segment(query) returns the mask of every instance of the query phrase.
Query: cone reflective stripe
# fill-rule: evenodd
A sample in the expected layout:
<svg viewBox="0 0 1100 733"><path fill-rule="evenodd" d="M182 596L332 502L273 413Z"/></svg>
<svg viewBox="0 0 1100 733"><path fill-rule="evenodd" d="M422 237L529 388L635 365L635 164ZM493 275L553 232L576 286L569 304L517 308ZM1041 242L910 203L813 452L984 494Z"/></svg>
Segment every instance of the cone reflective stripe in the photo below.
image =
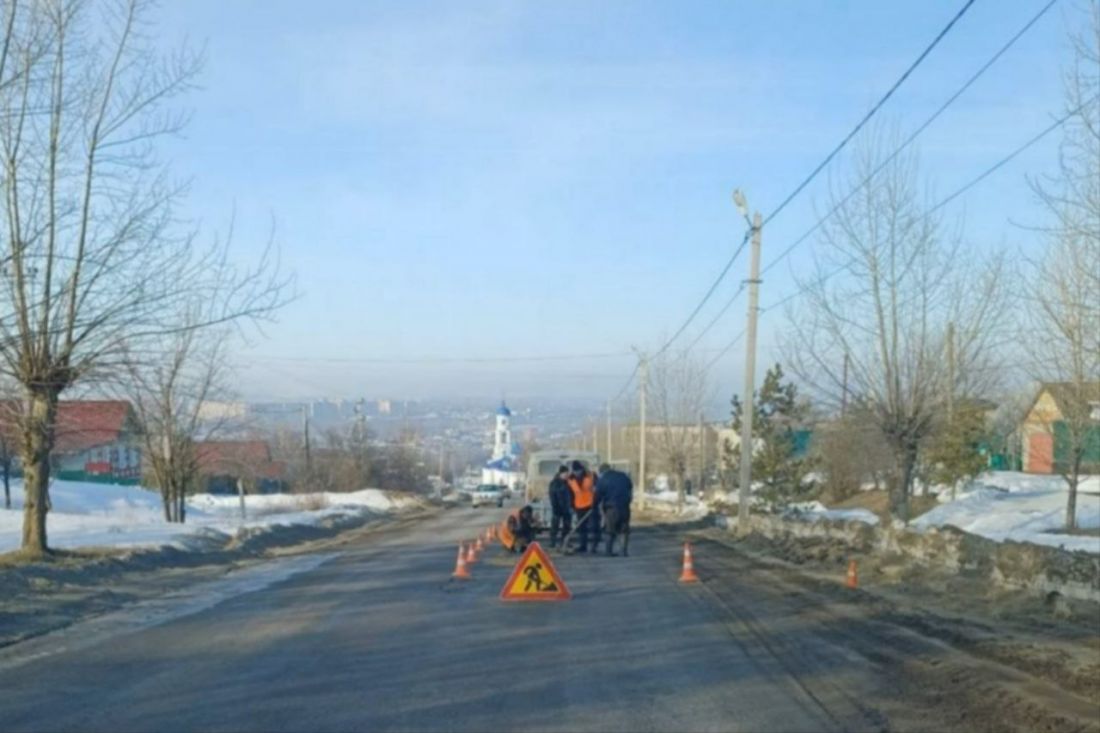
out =
<svg viewBox="0 0 1100 733"><path fill-rule="evenodd" d="M855 560L850 560L847 571L846 586L849 588L854 589L858 587L858 581L857 564Z"/></svg>
<svg viewBox="0 0 1100 733"><path fill-rule="evenodd" d="M682 573L678 582L687 583L691 583L698 582L699 578L695 574L693 566L693 560L690 543L685 542L684 545Z"/></svg>
<svg viewBox="0 0 1100 733"><path fill-rule="evenodd" d="M460 579L471 579L464 556L465 555L462 543L460 543L459 546L455 570L452 575L453 578Z"/></svg>

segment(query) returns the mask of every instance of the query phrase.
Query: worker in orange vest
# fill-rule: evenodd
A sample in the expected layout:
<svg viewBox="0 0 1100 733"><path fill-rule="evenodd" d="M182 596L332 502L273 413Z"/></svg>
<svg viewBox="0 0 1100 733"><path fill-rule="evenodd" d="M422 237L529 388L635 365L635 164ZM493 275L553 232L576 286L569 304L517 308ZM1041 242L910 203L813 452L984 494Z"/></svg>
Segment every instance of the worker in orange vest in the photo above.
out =
<svg viewBox="0 0 1100 733"><path fill-rule="evenodd" d="M533 541L540 528L538 518L534 516L532 506L526 505L521 509L512 512L501 525L499 536L501 544L508 550L513 553L523 552Z"/></svg>
<svg viewBox="0 0 1100 733"><path fill-rule="evenodd" d="M593 522L594 496L594 488L595 480L591 472L579 461L575 460L572 464L570 477L567 482L572 495L574 513L577 518L577 524L574 531L579 535L579 546L576 550L581 553L587 553L590 528Z"/></svg>

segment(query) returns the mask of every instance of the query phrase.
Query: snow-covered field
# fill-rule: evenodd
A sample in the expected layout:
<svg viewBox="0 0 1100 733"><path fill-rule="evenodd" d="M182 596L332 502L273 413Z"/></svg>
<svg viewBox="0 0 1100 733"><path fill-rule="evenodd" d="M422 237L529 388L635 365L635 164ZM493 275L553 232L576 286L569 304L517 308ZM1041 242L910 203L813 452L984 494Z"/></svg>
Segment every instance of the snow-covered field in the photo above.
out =
<svg viewBox="0 0 1100 733"><path fill-rule="evenodd" d="M959 492L955 501L950 501L945 491L940 494L946 501L914 520L912 524L918 528L952 525L969 532L996 540L1009 539L1096 553L1100 553L1100 537L1058 534L1064 525L1067 490L1065 481L1059 476L1044 476L1010 472L992 472L981 475L965 492ZM1080 529L1093 530L1100 528L1100 476L1091 476L1079 485L1077 504L1077 522Z"/></svg>
<svg viewBox="0 0 1100 733"><path fill-rule="evenodd" d="M98 546L122 547L165 546L190 549L216 538L228 539L240 529L284 525L313 525L328 517L369 513L380 515L395 513L418 506L417 498L370 489L347 494L267 495L246 497L246 517L242 519L237 496L197 495L189 499L187 522L182 525L165 523L159 494L141 487L54 480L50 491L52 509L47 516L47 531L50 545L59 548ZM22 485L17 481L12 484L13 509L0 509L0 553L16 549L20 546L22 523Z"/></svg>

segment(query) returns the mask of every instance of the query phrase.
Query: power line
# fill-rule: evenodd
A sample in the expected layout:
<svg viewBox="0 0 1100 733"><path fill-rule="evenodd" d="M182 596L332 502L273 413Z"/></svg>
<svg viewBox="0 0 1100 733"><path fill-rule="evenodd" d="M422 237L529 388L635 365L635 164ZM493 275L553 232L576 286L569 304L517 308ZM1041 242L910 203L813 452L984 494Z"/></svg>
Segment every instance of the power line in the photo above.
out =
<svg viewBox="0 0 1100 733"><path fill-rule="evenodd" d="M724 315L740 295L745 290L746 284L744 281L735 292L727 301L715 316L697 336L687 348L688 351L692 350L702 339L717 323Z"/></svg>
<svg viewBox="0 0 1100 733"><path fill-rule="evenodd" d="M765 225L778 215L789 203L803 191L806 187L836 156L866 124L924 60L973 4L975 0L967 0L964 5L884 95L846 136L826 157L782 202L774 211L765 218L763 225Z"/></svg>
<svg viewBox="0 0 1100 733"><path fill-rule="evenodd" d="M411 365L422 364L543 362L594 359L602 359L619 358L632 355L630 351L616 352L522 356L456 357L444 357L436 356L405 358L371 357L301 357L270 355L258 355L256 359L269 361L298 363L395 364Z"/></svg>
<svg viewBox="0 0 1100 733"><path fill-rule="evenodd" d="M722 348L718 354L709 362L705 366L704 371L708 371L736 345L744 335L744 329L742 329L726 346Z"/></svg>
<svg viewBox="0 0 1100 733"><path fill-rule="evenodd" d="M762 223L766 224L781 212L835 157L879 110L931 52L973 4L975 0L967 0L963 6L883 96L848 134L809 175L784 200ZM663 354L690 325L713 295L749 241L750 232L746 232L740 244L696 307L675 332L656 352L655 356ZM706 327L693 343L697 343L717 322L717 317ZM727 310L740 291L723 308L723 313Z"/></svg>
<svg viewBox="0 0 1100 733"><path fill-rule="evenodd" d="M626 381L612 400L613 403L619 401L626 392L633 382L640 369L640 361L635 363L635 367Z"/></svg>
<svg viewBox="0 0 1100 733"><path fill-rule="evenodd" d="M657 351L653 356L658 356L664 353L671 345L688 327L716 291L749 241L750 233L746 232L742 240L700 302L678 329Z"/></svg>
<svg viewBox="0 0 1100 733"><path fill-rule="evenodd" d="M1060 127L1086 107L1100 100L1100 93L1056 120L1048 126L959 188L930 208L919 220L926 219L968 191ZM823 283L849 267L850 262L844 264L782 299L762 309L761 312L769 311L793 300L814 287Z"/></svg>
<svg viewBox="0 0 1100 733"><path fill-rule="evenodd" d="M763 268L761 275L765 274L786 257L815 232L856 194L869 184L871 180L895 159L945 111L960 97L1027 32L1059 1L1050 0L1038 12L930 116L917 128L883 161L842 199L804 233Z"/></svg>

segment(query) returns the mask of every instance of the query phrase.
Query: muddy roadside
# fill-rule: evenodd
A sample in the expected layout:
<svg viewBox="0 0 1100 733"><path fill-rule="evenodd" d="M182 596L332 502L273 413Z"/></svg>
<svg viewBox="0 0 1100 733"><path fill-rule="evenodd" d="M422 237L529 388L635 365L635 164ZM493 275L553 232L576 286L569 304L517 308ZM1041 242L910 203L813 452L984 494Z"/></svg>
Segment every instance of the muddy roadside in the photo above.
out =
<svg viewBox="0 0 1100 733"><path fill-rule="evenodd" d="M395 515L380 515L367 512L323 518L317 525L274 526L253 531L243 530L226 542L220 535L199 548L185 551L171 547L132 549L94 548L57 552L47 561L26 562L15 553L0 556L0 648L9 646L136 603L219 578L240 569L260 564L273 558L310 553L338 551L342 546L395 532L436 515L441 508L428 506Z"/></svg>
<svg viewBox="0 0 1100 733"><path fill-rule="evenodd" d="M742 559L746 568L794 579L836 605L858 609L860 613L907 629L979 659L1010 667L1096 704L1095 725L1100 729L1100 605L1049 594L1045 596L996 586L984 578L964 573L951 573L904 565L889 556L861 556L856 569L856 589L847 588L848 565L853 553L843 543L822 538L800 537L768 538L755 533L743 538L721 528L696 528L684 532L704 545L696 555L696 565L706 567L706 548L720 553L722 549Z"/></svg>

